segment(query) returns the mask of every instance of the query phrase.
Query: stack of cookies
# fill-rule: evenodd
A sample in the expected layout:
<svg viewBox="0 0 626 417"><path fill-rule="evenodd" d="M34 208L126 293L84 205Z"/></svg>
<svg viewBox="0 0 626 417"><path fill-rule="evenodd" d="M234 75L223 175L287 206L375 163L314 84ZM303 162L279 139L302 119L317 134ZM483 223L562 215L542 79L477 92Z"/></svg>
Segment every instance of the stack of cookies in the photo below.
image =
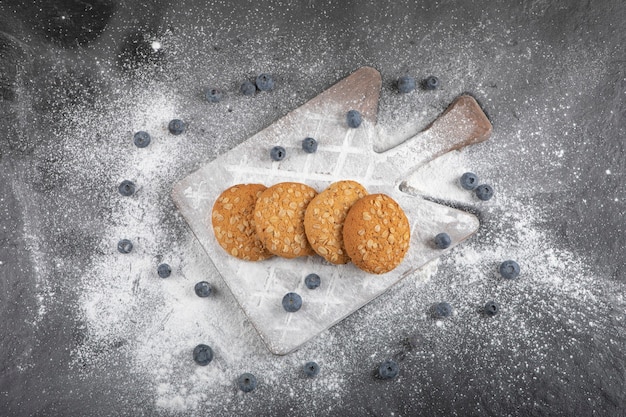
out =
<svg viewBox="0 0 626 417"><path fill-rule="evenodd" d="M287 258L318 255L333 264L345 264L351 261L359 268L369 273L380 274L389 272L399 265L408 250L410 237L410 225L402 208L390 197L384 194L369 194L362 185L354 181L345 180L333 183L320 193L308 185L292 182L278 183L268 188L260 184L241 184L230 187L217 198L212 211L212 225L218 243L231 255L246 261L259 261L275 255Z"/></svg>

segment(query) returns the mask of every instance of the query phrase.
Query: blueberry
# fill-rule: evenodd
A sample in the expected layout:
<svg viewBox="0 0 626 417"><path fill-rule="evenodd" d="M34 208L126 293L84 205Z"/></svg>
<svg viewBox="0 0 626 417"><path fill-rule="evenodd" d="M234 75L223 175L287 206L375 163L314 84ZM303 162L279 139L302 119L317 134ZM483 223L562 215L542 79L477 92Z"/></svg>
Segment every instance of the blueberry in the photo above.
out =
<svg viewBox="0 0 626 417"><path fill-rule="evenodd" d="M351 110L347 112L346 118L348 126L352 128L357 128L361 125L362 121L361 114L356 110Z"/></svg>
<svg viewBox="0 0 626 417"><path fill-rule="evenodd" d="M208 297L210 296L212 292L212 288L210 284L206 281L201 281L197 283L196 283L194 287L194 290L197 296L202 297Z"/></svg>
<svg viewBox="0 0 626 417"><path fill-rule="evenodd" d="M254 95L256 91L256 86L252 83L250 81L246 81L240 86L240 91L243 95L250 96Z"/></svg>
<svg viewBox="0 0 626 417"><path fill-rule="evenodd" d="M507 260L502 262L499 268L500 273L503 278L508 279L514 279L518 277L520 273L520 268L516 261L511 260Z"/></svg>
<svg viewBox="0 0 626 417"><path fill-rule="evenodd" d="M478 185L478 178L474 173L470 172L466 172L461 176L460 180L460 184L463 189L470 190L474 190Z"/></svg>
<svg viewBox="0 0 626 417"><path fill-rule="evenodd" d="M199 344L194 348L193 353L193 358L195 362L199 365L204 366L208 365L213 359L213 352L210 346L203 344Z"/></svg>
<svg viewBox="0 0 626 417"><path fill-rule="evenodd" d="M494 301L490 301L485 304L484 308L484 312L486 315L491 317L497 315L499 311L499 305Z"/></svg>
<svg viewBox="0 0 626 417"><path fill-rule="evenodd" d="M263 73L259 75L258 75L256 79L256 85L259 90L264 91L269 91L273 89L274 85L274 81L271 75L270 74Z"/></svg>
<svg viewBox="0 0 626 417"><path fill-rule="evenodd" d="M393 379L398 375L399 371L399 366L393 359L389 359L382 362L379 367L378 372L379 377L383 379Z"/></svg>
<svg viewBox="0 0 626 417"><path fill-rule="evenodd" d="M436 247L440 249L444 249L448 248L451 244L451 239L450 237L447 233L444 232L437 234L434 239L434 243Z"/></svg>
<svg viewBox="0 0 626 417"><path fill-rule="evenodd" d="M475 191L477 198L483 201L487 201L487 200L491 199L494 193L493 189L490 185L484 184L476 187Z"/></svg>
<svg viewBox="0 0 626 417"><path fill-rule="evenodd" d="M151 138L149 134L147 132L143 131L137 131L139 132L135 133L133 139L134 139L134 143L137 147L141 148L145 148L146 147L150 144Z"/></svg>
<svg viewBox="0 0 626 417"><path fill-rule="evenodd" d="M317 150L318 144L317 142L314 138L308 137L302 140L302 149L307 153L315 153Z"/></svg>
<svg viewBox="0 0 626 417"><path fill-rule="evenodd" d="M272 160L276 161L280 161L284 159L286 155L286 149L281 146L274 146L270 151L270 156Z"/></svg>
<svg viewBox="0 0 626 417"><path fill-rule="evenodd" d="M178 119L174 119L169 122L168 127L169 132L174 135L178 135L183 133L185 129L185 124L182 120Z"/></svg>
<svg viewBox="0 0 626 417"><path fill-rule="evenodd" d="M216 103L221 101L223 94L221 90L214 88L210 88L206 90L205 96L208 102L212 103Z"/></svg>
<svg viewBox="0 0 626 417"><path fill-rule="evenodd" d="M302 304L302 300L301 296L296 293L290 292L285 295L282 300L282 304L284 309L288 312L296 312L301 308Z"/></svg>
<svg viewBox="0 0 626 417"><path fill-rule="evenodd" d="M415 79L410 76L406 75L401 77L400 77L397 82L397 86L400 93L409 93L413 91L415 89L416 85Z"/></svg>
<svg viewBox="0 0 626 417"><path fill-rule="evenodd" d="M135 192L135 184L131 181L127 180L123 180L120 184L118 188L119 193L123 196L130 196L134 194Z"/></svg>
<svg viewBox="0 0 626 417"><path fill-rule="evenodd" d="M166 278L170 276L172 270L169 264L164 263L159 265L158 264L157 272L160 278Z"/></svg>
<svg viewBox="0 0 626 417"><path fill-rule="evenodd" d="M424 89L429 90L434 90L440 87L440 82L438 78L434 76L431 75L425 79L423 83Z"/></svg>
<svg viewBox="0 0 626 417"><path fill-rule="evenodd" d="M303 368L305 374L309 377L314 377L318 375L320 370L320 369L319 365L315 362L314 361L310 361L305 364Z"/></svg>
<svg viewBox="0 0 626 417"><path fill-rule="evenodd" d="M245 373L241 375L240 375L238 379L238 386L241 391L246 392L250 392L254 390L257 386L257 380L255 376L253 374L249 373Z"/></svg>
<svg viewBox="0 0 626 417"><path fill-rule="evenodd" d="M118 242L117 247L119 252L125 254L127 254L131 252L133 248L133 245L131 241L127 239L123 239Z"/></svg>
<svg viewBox="0 0 626 417"><path fill-rule="evenodd" d="M318 274L312 273L305 277L305 284L307 288L311 289L315 289L319 287L321 283L321 279Z"/></svg>
<svg viewBox="0 0 626 417"><path fill-rule="evenodd" d="M439 302L441 303L437 303L434 307L433 314L435 318L445 318L450 316L452 312L452 308L450 304L446 302Z"/></svg>

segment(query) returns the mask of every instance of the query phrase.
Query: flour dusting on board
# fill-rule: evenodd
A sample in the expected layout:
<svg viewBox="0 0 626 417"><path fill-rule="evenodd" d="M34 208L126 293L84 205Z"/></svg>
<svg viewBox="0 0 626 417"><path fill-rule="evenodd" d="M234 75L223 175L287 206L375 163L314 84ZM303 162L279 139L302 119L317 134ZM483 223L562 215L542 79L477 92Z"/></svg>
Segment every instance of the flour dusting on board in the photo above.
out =
<svg viewBox="0 0 626 417"><path fill-rule="evenodd" d="M184 179L174 187L173 198L224 280L271 352L278 354L289 353L385 291L405 276L444 252L431 245L432 238L443 230L448 230L454 247L472 235L479 228L477 219L468 213L398 193L396 189L398 178L403 170L431 157L431 153L403 146L391 155L373 152L374 129L366 122L357 129L350 129L345 122L345 110L352 106L364 109L375 106L379 87L376 82L380 76L373 68L362 68L237 147ZM238 183L266 183L297 179L308 185L317 185L320 192L330 183L353 177L371 192L384 192L396 199L408 217L413 231L409 250L400 265L392 271L376 277L364 273L352 265L338 266L327 263L320 257L303 257L285 260L277 257L261 262L246 263L225 253L218 244L206 219L210 218L211 204L223 190ZM471 100L458 101L446 115L445 122L435 122L436 130L449 133L443 137L436 134L414 140L420 142L426 140L438 153L471 139L474 125L461 116ZM304 298L304 308L297 314L287 315L277 302L289 291L295 291ZM273 142L288 145L287 158L276 164L257 150L269 148ZM321 142L316 153L306 153L299 149L302 139L312 129ZM318 291L308 291L304 285L304 277L309 273L317 273L325 278ZM342 92L356 80L365 81L367 95L352 95ZM464 122L460 133L452 132L451 122ZM344 163L351 158L358 159L360 167Z"/></svg>

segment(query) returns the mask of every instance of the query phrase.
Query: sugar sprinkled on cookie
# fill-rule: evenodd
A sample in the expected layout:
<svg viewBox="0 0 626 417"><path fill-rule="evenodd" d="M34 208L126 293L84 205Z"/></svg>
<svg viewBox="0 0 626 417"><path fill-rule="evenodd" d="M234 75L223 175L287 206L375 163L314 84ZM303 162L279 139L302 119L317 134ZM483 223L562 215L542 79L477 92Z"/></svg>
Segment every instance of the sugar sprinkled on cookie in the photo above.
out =
<svg viewBox="0 0 626 417"><path fill-rule="evenodd" d="M309 203L317 194L316 190L304 184L292 182L285 182L276 184L266 189L259 197L254 212L257 234L267 249L272 253L287 258L315 255L306 237L304 225L305 212Z"/></svg>
<svg viewBox="0 0 626 417"><path fill-rule="evenodd" d="M357 201L351 208L346 217L343 229L344 244L348 255L357 267L367 272L381 274L391 271L400 264L409 248L410 234L410 224L404 212L395 200L384 194L372 194L364 197Z"/></svg>
<svg viewBox="0 0 626 417"><path fill-rule="evenodd" d="M306 210L304 223L306 235L314 251L328 261L334 264L346 264L351 260L345 251L343 240L343 224L349 210L356 201L368 194L365 188L357 182L347 180L333 183L325 190L316 196L310 203Z"/></svg>
<svg viewBox="0 0 626 417"><path fill-rule="evenodd" d="M263 184L238 184L227 189L219 196L214 204L211 217L214 233L219 244L231 255L243 260L256 261L267 259L273 255L266 250L256 233L254 214L254 209L258 198L266 188Z"/></svg>

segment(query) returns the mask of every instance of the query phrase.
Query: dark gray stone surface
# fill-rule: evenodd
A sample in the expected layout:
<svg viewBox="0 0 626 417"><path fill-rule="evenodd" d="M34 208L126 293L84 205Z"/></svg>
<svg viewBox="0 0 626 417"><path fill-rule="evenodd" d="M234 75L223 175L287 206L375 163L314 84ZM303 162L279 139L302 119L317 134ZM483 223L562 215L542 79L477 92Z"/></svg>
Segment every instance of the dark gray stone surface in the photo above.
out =
<svg viewBox="0 0 626 417"><path fill-rule="evenodd" d="M0 325L0 414L8 416L49 415L188 415L206 410L228 415L520 415L615 415L626 415L625 204L626 75L624 68L626 5L621 1L391 1L177 2L52 1L24 2L9 0L0 3ZM469 91L479 100L495 126L492 139L469 153L503 196L501 205L470 207L478 212L483 226L471 244L484 254L511 235L520 239L519 223L550 238L538 244L549 262L552 251L568 251L575 261L557 267L532 264L533 258L519 260L528 277L515 286L500 282L495 275L483 274L474 282L462 249L445 258L433 279L417 290L404 283L332 329L328 336L338 341L333 351L323 342L312 344L328 362L339 366L337 396L329 396L299 380L263 384L255 396L228 395L200 402L199 408L168 411L155 404L155 389L144 374L133 371L127 351L137 341L121 338L99 345L93 361L78 361L72 354L90 338L77 308L89 266L108 250L101 245L109 225L121 223L116 184L130 163L125 139L141 128L124 121L133 111L121 103L145 89L163 90L190 124L186 157L168 162L167 174L145 191L164 198L157 215L163 225L154 244L155 257L167 252L169 244L190 239L189 232L167 197L173 183L282 116L362 65L375 66L384 77L379 122L391 126L411 121L425 127L458 94ZM399 97L393 81L407 73L420 79L434 73L443 81L440 92ZM237 93L240 83L263 71L275 74L277 91L245 101ZM441 327L416 315L442 298L455 305L458 313ZM373 377L379 362L393 354L401 361L400 379L391 383ZM208 110L201 96L209 84L227 91L227 102L216 110ZM497 298L504 311L493 322L476 312L491 298ZM534 220L510 214L510 207L542 214ZM155 52L148 42L159 38L164 48ZM562 285L550 285L555 274L564 278ZM290 395L290 385L303 390ZM492 257L484 267L495 269ZM229 399L227 411L218 403Z"/></svg>

